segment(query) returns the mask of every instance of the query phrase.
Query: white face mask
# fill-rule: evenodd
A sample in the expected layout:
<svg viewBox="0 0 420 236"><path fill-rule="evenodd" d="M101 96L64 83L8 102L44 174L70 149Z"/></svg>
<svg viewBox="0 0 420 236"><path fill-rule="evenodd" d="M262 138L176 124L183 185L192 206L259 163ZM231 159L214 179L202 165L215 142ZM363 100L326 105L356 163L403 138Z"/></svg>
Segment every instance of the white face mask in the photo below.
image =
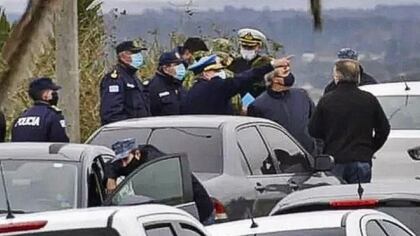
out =
<svg viewBox="0 0 420 236"><path fill-rule="evenodd" d="M226 79L227 77L226 72L224 70L220 70L222 71L216 73L215 76L215 77L219 77L223 79Z"/></svg>
<svg viewBox="0 0 420 236"><path fill-rule="evenodd" d="M242 58L248 61L250 61L254 59L257 55L256 51L254 50L249 50L241 48L240 51L240 55L241 53Z"/></svg>

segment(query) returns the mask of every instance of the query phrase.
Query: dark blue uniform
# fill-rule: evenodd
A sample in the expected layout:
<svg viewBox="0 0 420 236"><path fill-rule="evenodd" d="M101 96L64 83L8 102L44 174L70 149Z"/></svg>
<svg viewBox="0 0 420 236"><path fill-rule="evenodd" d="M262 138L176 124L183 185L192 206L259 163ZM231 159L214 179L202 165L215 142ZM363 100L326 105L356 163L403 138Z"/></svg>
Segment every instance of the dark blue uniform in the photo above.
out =
<svg viewBox="0 0 420 236"><path fill-rule="evenodd" d="M161 72L157 72L155 76L151 81L149 86L150 96L150 102L151 112L153 116L174 115L179 115L181 111L181 102L185 99L186 95L186 91L182 85L182 81L176 79L170 76L162 74Z"/></svg>
<svg viewBox="0 0 420 236"><path fill-rule="evenodd" d="M16 119L13 125L12 130L12 142L69 142L69 139L65 131L66 124L63 116L61 113L61 111L47 103L41 101L37 101L32 107L27 110L20 116Z"/></svg>
<svg viewBox="0 0 420 236"><path fill-rule="evenodd" d="M274 69L271 64L269 64L264 66L248 70L242 73L236 74L233 79L222 79L218 77L210 79L212 80L199 79L188 92L186 99L182 106L182 114L203 114L226 115L233 115L233 110L230 99L237 94L245 90L254 82L263 80L264 75L270 72Z"/></svg>
<svg viewBox="0 0 420 236"><path fill-rule="evenodd" d="M101 104L100 113L102 125L130 118L135 118L146 117L151 115L150 111L148 93L136 75L136 70L119 64L112 72L105 75L101 82L100 88Z"/></svg>
<svg viewBox="0 0 420 236"><path fill-rule="evenodd" d="M269 119L283 126L307 151L312 152L314 148L314 141L308 132L308 124L315 109L315 105L305 90L296 88L292 88L281 92L274 91L269 87L266 92L259 96L248 108L248 115L251 116Z"/></svg>

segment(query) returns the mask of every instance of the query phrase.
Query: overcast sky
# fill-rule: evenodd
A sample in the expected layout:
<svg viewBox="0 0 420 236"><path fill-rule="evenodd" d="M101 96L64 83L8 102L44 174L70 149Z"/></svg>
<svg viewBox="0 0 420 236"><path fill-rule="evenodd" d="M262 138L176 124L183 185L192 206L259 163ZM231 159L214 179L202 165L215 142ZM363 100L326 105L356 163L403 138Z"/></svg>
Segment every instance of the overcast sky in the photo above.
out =
<svg viewBox="0 0 420 236"><path fill-rule="evenodd" d="M267 8L275 10L280 9L290 9L307 10L308 8L309 0L229 0L152 0L103 0L104 4L104 11L106 12L113 8L126 9L130 14L140 13L145 9L149 8L158 9L162 7L174 5L181 5L191 1L193 2L195 8L199 10L206 10L210 8L215 9L221 9L227 5L233 5L237 7L247 7L255 9L260 9ZM322 2L324 9L343 8L373 8L379 4L395 5L404 4L420 4L420 0L322 0ZM0 0L0 6L5 7L8 13L20 13L24 10L27 0Z"/></svg>

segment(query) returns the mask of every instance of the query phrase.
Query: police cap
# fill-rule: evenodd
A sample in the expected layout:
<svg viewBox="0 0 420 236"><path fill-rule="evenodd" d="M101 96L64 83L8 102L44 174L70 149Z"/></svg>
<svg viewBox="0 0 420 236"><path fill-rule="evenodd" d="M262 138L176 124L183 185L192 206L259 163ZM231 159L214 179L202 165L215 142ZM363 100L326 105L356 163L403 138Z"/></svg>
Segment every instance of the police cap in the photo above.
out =
<svg viewBox="0 0 420 236"><path fill-rule="evenodd" d="M125 51L129 51L135 53L137 53L143 50L145 50L148 48L143 47L141 43L140 42L135 40L136 41L127 41L121 42L121 43L117 45L116 49L116 53L118 54L121 52Z"/></svg>
<svg viewBox="0 0 420 236"><path fill-rule="evenodd" d="M224 66L220 63L220 59L215 55L214 54L212 55L203 57L197 62L191 65L191 66L187 68L195 73L193 74L198 74L204 71L215 70L219 70L224 68Z"/></svg>
<svg viewBox="0 0 420 236"><path fill-rule="evenodd" d="M111 147L112 149L115 153L115 158L112 160L113 162L119 160L123 159L129 156L130 152L134 149L136 140L133 138L129 138L127 139L121 140L114 143Z"/></svg>
<svg viewBox="0 0 420 236"><path fill-rule="evenodd" d="M182 59L180 58L178 53L174 52L166 52L162 53L159 59L159 66L172 64L173 63L178 64L182 62Z"/></svg>
<svg viewBox="0 0 420 236"><path fill-rule="evenodd" d="M255 46L259 45L262 46L266 41L266 36L261 32L255 29L245 28L238 30L238 35L240 44L244 46Z"/></svg>

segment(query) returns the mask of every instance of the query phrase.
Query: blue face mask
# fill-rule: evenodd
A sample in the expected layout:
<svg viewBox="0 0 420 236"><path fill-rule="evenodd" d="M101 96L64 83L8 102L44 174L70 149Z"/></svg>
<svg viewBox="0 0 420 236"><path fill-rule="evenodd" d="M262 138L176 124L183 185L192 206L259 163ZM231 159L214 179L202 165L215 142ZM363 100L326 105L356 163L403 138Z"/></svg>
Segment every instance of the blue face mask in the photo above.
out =
<svg viewBox="0 0 420 236"><path fill-rule="evenodd" d="M181 81L185 78L186 73L186 69L184 65L182 63L180 64L175 67L176 73L175 78Z"/></svg>
<svg viewBox="0 0 420 236"><path fill-rule="evenodd" d="M132 54L131 57L131 61L130 66L132 66L134 68L138 69L143 65L144 61L143 55L139 52L139 53Z"/></svg>

